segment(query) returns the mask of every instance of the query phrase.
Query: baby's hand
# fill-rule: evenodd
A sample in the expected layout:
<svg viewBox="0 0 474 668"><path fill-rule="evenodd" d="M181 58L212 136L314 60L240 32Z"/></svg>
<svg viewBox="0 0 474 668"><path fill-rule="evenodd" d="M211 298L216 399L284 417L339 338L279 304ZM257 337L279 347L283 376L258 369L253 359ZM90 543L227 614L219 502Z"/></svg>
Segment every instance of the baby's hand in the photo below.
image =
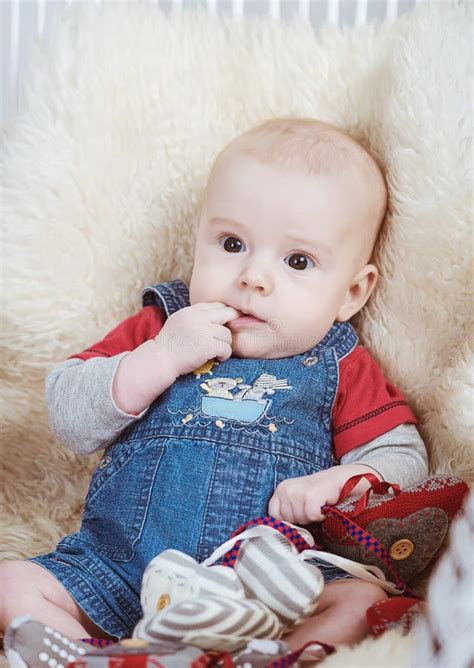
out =
<svg viewBox="0 0 474 668"><path fill-rule="evenodd" d="M325 505L333 505L337 503L342 489L345 483L350 477L362 473L372 473L380 477L371 467L360 464L341 465L306 476L288 479L279 484L270 500L268 510L269 514L277 519L300 525L323 521L326 517L320 509ZM369 485L367 481L361 480L350 495L362 494Z"/></svg>
<svg viewBox="0 0 474 668"><path fill-rule="evenodd" d="M165 352L171 358L177 377L195 370L209 360L215 357L220 361L228 359L232 353L232 333L225 323L238 317L241 312L220 302L202 302L180 309L167 318L163 327L154 340L159 350Z"/></svg>

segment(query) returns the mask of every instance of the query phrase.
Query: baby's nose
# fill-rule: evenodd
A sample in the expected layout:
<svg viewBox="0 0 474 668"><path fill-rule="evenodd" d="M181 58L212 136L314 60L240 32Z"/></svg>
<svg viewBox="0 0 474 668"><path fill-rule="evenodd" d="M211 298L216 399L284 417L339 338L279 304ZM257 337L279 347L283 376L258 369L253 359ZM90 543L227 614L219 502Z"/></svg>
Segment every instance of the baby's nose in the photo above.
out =
<svg viewBox="0 0 474 668"><path fill-rule="evenodd" d="M250 281L242 280L241 280L240 284L242 288L247 289L245 288L250 288L262 293L266 290L265 286L262 281L255 283Z"/></svg>
<svg viewBox="0 0 474 668"><path fill-rule="evenodd" d="M273 284L270 276L265 275L261 274L257 275L246 275L240 278L240 285L241 289L249 289L257 292L263 295L269 294L273 288Z"/></svg>
<svg viewBox="0 0 474 668"><path fill-rule="evenodd" d="M267 265L267 263L260 258L257 262L256 260L248 262L241 272L239 279L240 288L243 289L255 291L264 296L273 290L273 278L271 272L271 267Z"/></svg>

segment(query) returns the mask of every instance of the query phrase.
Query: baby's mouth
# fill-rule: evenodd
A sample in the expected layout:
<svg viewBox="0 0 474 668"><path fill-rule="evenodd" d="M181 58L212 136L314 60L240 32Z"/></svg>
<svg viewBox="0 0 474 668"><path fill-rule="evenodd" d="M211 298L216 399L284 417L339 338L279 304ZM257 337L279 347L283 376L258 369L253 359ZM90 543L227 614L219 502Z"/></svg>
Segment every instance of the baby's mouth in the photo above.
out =
<svg viewBox="0 0 474 668"><path fill-rule="evenodd" d="M248 313L238 312L242 314L240 316L228 322L229 327L234 328L250 327L265 323L265 321L258 318Z"/></svg>
<svg viewBox="0 0 474 668"><path fill-rule="evenodd" d="M265 322L265 320L264 320L255 314L254 312L242 310L241 308L235 307L234 307L236 311L237 311L239 315L237 319L243 317L253 318L254 319L261 322Z"/></svg>

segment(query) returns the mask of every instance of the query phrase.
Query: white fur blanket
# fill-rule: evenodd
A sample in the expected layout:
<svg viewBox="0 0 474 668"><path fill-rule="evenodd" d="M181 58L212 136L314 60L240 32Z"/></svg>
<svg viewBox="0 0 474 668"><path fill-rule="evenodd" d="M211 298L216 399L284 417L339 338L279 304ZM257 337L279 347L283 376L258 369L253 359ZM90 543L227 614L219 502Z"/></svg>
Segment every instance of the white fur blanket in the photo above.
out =
<svg viewBox="0 0 474 668"><path fill-rule="evenodd" d="M290 26L270 18L221 21L199 10L165 16L158 7L109 3L102 12L92 3L73 3L60 17L49 40L34 46L24 88L25 110L3 132L3 247L4 319L1 331L2 347L3 451L5 508L1 532L5 558L30 555L52 548L60 537L78 526L81 504L94 458L79 460L51 438L45 411L43 381L52 366L101 337L117 323L140 308L139 291L146 283L190 276L198 197L215 153L236 133L272 115L313 116L335 124L366 140L387 166L391 205L378 255L382 276L376 293L356 322L362 337L391 379L403 389L420 421L420 429L429 447L432 471L452 472L474 481L470 332L471 305L471 132L467 93L471 81L470 46L473 5L444 1L424 4L389 27L368 26L346 32L327 25L316 42L310 23L297 18ZM330 657L326 666L406 666L411 639L393 633Z"/></svg>

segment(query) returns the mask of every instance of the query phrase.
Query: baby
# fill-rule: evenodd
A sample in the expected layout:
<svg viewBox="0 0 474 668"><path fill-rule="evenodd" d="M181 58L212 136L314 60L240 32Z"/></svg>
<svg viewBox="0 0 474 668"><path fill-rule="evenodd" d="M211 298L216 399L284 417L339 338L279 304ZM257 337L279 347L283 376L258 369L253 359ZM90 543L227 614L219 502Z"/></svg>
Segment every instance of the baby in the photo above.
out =
<svg viewBox="0 0 474 668"><path fill-rule="evenodd" d="M322 505L336 503L344 483L353 475L369 472L404 487L428 475L426 450L416 428L416 419L399 391L385 377L367 350L360 346L350 320L365 304L377 283L378 270L371 260L375 242L386 212L388 194L381 168L368 151L345 132L314 119L273 119L243 133L225 147L214 162L200 206L194 262L189 287L179 279L144 288L141 311L121 323L101 341L57 366L45 381L51 427L58 438L75 451L84 454L107 448L91 480L79 531L63 538L52 553L2 564L3 626L24 612L72 637L128 637L141 616L140 587L144 569L151 559L169 547L182 551L201 561L248 519L268 514L300 526L323 520ZM332 565L319 564L326 583L315 614L284 638L292 648L312 639L335 645L356 642L367 634L366 608L387 595L378 585L358 580ZM352 494L362 494L368 484L361 481Z"/></svg>

